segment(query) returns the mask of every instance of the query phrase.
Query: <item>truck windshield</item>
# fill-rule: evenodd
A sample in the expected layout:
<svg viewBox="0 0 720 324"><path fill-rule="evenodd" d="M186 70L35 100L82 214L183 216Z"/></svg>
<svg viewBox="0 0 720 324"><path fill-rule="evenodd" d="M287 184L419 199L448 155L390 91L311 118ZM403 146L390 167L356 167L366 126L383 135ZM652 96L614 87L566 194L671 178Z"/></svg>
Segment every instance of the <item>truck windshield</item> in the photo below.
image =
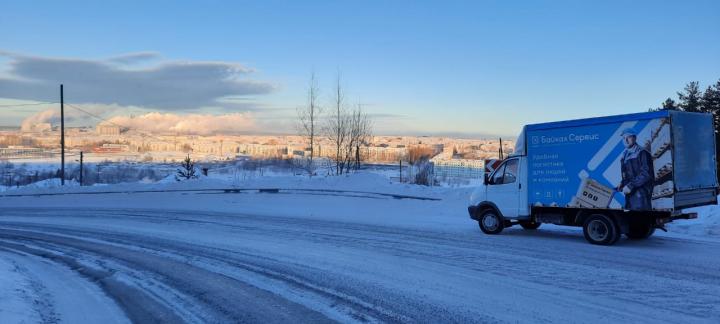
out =
<svg viewBox="0 0 720 324"><path fill-rule="evenodd" d="M518 164L518 160L516 159L512 159L507 162L506 165L503 178L503 184L513 183L515 182L517 178Z"/></svg>
<svg viewBox="0 0 720 324"><path fill-rule="evenodd" d="M493 175L492 182L491 184L495 184L496 185L513 183L517 180L518 163L518 159L510 159L501 165Z"/></svg>

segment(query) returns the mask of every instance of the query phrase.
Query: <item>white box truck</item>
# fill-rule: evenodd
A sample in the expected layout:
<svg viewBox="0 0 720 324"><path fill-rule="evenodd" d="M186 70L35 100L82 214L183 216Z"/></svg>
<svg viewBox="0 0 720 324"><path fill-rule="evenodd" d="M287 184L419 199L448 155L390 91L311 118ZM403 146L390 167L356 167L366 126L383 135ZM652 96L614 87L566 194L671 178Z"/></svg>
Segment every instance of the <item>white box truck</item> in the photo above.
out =
<svg viewBox="0 0 720 324"><path fill-rule="evenodd" d="M517 225L529 230L536 229L543 223L582 227L586 239L592 244L613 245L623 234L632 239L648 238L657 228L665 230L664 224L679 219L696 218L696 214L682 212L686 208L717 203L718 188L713 120L710 114L668 111L642 113L527 125L517 139L515 152L485 176L484 184L475 189L471 197L468 210L471 218L479 223L480 229L487 234L498 234L506 227Z"/></svg>

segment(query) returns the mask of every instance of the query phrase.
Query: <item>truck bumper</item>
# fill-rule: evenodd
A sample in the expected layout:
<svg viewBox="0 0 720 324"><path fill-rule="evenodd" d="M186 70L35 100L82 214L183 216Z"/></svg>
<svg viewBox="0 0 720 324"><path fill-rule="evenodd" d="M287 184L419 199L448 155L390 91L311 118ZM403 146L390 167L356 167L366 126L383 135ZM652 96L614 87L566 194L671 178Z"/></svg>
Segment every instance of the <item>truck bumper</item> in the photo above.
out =
<svg viewBox="0 0 720 324"><path fill-rule="evenodd" d="M665 218L657 218L656 220L656 224L660 226L664 225L664 224L672 222L676 220L683 219L687 220L691 219L695 219L699 216L698 215L697 213L684 213L682 214L673 216Z"/></svg>
<svg viewBox="0 0 720 324"><path fill-rule="evenodd" d="M476 212L478 208L477 206L469 206L468 208L468 212L471 219L477 220L477 217Z"/></svg>

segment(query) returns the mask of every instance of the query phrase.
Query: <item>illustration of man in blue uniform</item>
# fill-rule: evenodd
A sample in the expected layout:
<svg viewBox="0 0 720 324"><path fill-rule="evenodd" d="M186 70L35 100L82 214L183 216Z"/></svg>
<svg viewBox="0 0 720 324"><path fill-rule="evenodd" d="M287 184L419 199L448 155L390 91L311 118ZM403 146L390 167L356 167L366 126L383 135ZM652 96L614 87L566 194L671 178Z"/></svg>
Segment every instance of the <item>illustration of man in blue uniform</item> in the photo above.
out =
<svg viewBox="0 0 720 324"><path fill-rule="evenodd" d="M622 181L615 190L624 192L625 198L625 209L630 210L652 210L651 199L653 189L654 177L654 172L652 156L646 149L637 144L637 133L633 128L628 128L621 133L625 147L621 160L621 167Z"/></svg>

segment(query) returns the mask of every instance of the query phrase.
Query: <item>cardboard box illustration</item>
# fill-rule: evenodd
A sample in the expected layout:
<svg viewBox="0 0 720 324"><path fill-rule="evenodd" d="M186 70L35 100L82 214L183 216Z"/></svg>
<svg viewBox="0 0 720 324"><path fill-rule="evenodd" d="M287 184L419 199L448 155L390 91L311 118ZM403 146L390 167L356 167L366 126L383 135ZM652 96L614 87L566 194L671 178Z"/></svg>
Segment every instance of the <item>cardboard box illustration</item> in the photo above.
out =
<svg viewBox="0 0 720 324"><path fill-rule="evenodd" d="M574 207L593 208L608 208L611 202L614 193L614 189L606 186L590 178L586 178L581 182L575 197L574 196L571 203Z"/></svg>

